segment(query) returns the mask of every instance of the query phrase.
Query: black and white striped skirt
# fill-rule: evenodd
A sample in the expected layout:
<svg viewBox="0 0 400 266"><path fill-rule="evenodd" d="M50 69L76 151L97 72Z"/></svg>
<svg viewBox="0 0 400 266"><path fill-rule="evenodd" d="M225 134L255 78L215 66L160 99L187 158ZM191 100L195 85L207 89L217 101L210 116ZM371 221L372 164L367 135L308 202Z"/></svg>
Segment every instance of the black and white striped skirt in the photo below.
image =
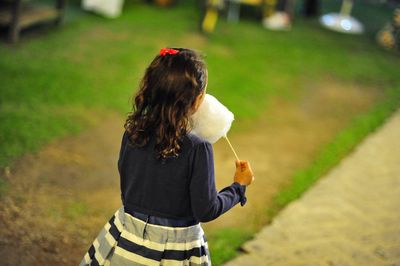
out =
<svg viewBox="0 0 400 266"><path fill-rule="evenodd" d="M102 229L85 255L79 266L90 265L112 265L110 266L130 265L211 265L211 261L207 242L202 228L199 223L188 226L171 226L175 220L168 219L151 216L144 217L144 214L136 213L132 214L125 211L123 206L115 212L115 213Z"/></svg>

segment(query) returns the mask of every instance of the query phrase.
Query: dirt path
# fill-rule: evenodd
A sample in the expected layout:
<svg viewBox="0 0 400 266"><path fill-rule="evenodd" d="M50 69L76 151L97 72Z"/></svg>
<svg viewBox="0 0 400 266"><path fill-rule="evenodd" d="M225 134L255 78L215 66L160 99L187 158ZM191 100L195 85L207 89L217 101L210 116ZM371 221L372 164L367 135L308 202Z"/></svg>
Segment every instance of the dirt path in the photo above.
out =
<svg viewBox="0 0 400 266"><path fill-rule="evenodd" d="M400 111L396 111L386 122L382 127L365 138L359 146L299 199L291 203L274 219L273 223L265 227L250 241L242 247L246 252L226 265L233 266L264 265L272 266L291 265L348 265L357 266L372 265L377 266L400 265L400 185L400 166L398 160L400 156L400 145L394 145L398 140L400 133Z"/></svg>
<svg viewBox="0 0 400 266"><path fill-rule="evenodd" d="M0 200L0 255L3 265L50 265L54 263L65 265L76 265L100 229L120 205L119 181L117 169L117 163L120 141L123 130L123 117L111 113L101 124L76 136L72 136L54 141L35 154L28 154L15 161L6 177L10 185L9 192ZM216 220L203 225L208 234L222 227L247 227L258 230L265 222L265 210L272 197L287 181L288 177L298 168L306 165L320 148L325 143L356 114L364 111L381 95L378 89L361 87L327 81L322 84L311 84L307 90L299 91L296 99L273 98L263 116L257 121L236 121L230 135L230 139L241 158L251 161L257 180L248 190L248 203L244 208L236 207ZM220 189L232 181L234 157L225 142L221 141L214 146L217 181L217 185Z"/></svg>

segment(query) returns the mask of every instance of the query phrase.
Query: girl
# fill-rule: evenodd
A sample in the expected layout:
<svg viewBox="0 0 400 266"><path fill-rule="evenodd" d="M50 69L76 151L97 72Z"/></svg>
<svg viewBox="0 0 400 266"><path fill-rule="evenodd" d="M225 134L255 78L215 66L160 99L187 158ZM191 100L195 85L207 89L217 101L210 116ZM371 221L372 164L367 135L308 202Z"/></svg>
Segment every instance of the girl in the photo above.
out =
<svg viewBox="0 0 400 266"><path fill-rule="evenodd" d="M147 68L134 101L133 110L126 120L118 164L120 178L122 206L114 215L101 231L85 255L80 265L212 265L205 235L199 222L207 222L215 219L240 202L242 206L246 203L245 189L254 179L249 163L245 161L236 161L236 170L232 184L217 192L215 185L213 151L210 143L190 133L190 117L201 104L206 92L207 80L207 72L205 64L197 53L192 50L180 48L163 48Z"/></svg>

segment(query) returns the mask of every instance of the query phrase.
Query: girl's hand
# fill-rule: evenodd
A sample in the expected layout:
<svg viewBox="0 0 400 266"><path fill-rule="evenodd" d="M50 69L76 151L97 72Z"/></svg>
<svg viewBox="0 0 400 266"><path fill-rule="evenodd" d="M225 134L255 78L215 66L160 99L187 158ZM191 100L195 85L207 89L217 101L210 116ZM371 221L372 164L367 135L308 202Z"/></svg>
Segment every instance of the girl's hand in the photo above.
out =
<svg viewBox="0 0 400 266"><path fill-rule="evenodd" d="M236 171L234 177L234 182L238 182L239 184L244 185L246 186L251 184L254 180L254 176L249 163L248 161L237 160L235 161L236 167Z"/></svg>

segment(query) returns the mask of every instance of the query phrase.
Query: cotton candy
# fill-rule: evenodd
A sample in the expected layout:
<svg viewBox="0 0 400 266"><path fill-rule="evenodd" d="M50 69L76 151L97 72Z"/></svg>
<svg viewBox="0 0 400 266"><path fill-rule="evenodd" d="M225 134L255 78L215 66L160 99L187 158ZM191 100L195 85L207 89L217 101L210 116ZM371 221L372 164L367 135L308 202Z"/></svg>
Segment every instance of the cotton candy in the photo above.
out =
<svg viewBox="0 0 400 266"><path fill-rule="evenodd" d="M192 115L191 119L192 129L192 133L210 142L210 143L214 143L222 137L226 137L229 130L234 119L234 114L231 112L212 95L206 94L203 101L196 112Z"/></svg>

